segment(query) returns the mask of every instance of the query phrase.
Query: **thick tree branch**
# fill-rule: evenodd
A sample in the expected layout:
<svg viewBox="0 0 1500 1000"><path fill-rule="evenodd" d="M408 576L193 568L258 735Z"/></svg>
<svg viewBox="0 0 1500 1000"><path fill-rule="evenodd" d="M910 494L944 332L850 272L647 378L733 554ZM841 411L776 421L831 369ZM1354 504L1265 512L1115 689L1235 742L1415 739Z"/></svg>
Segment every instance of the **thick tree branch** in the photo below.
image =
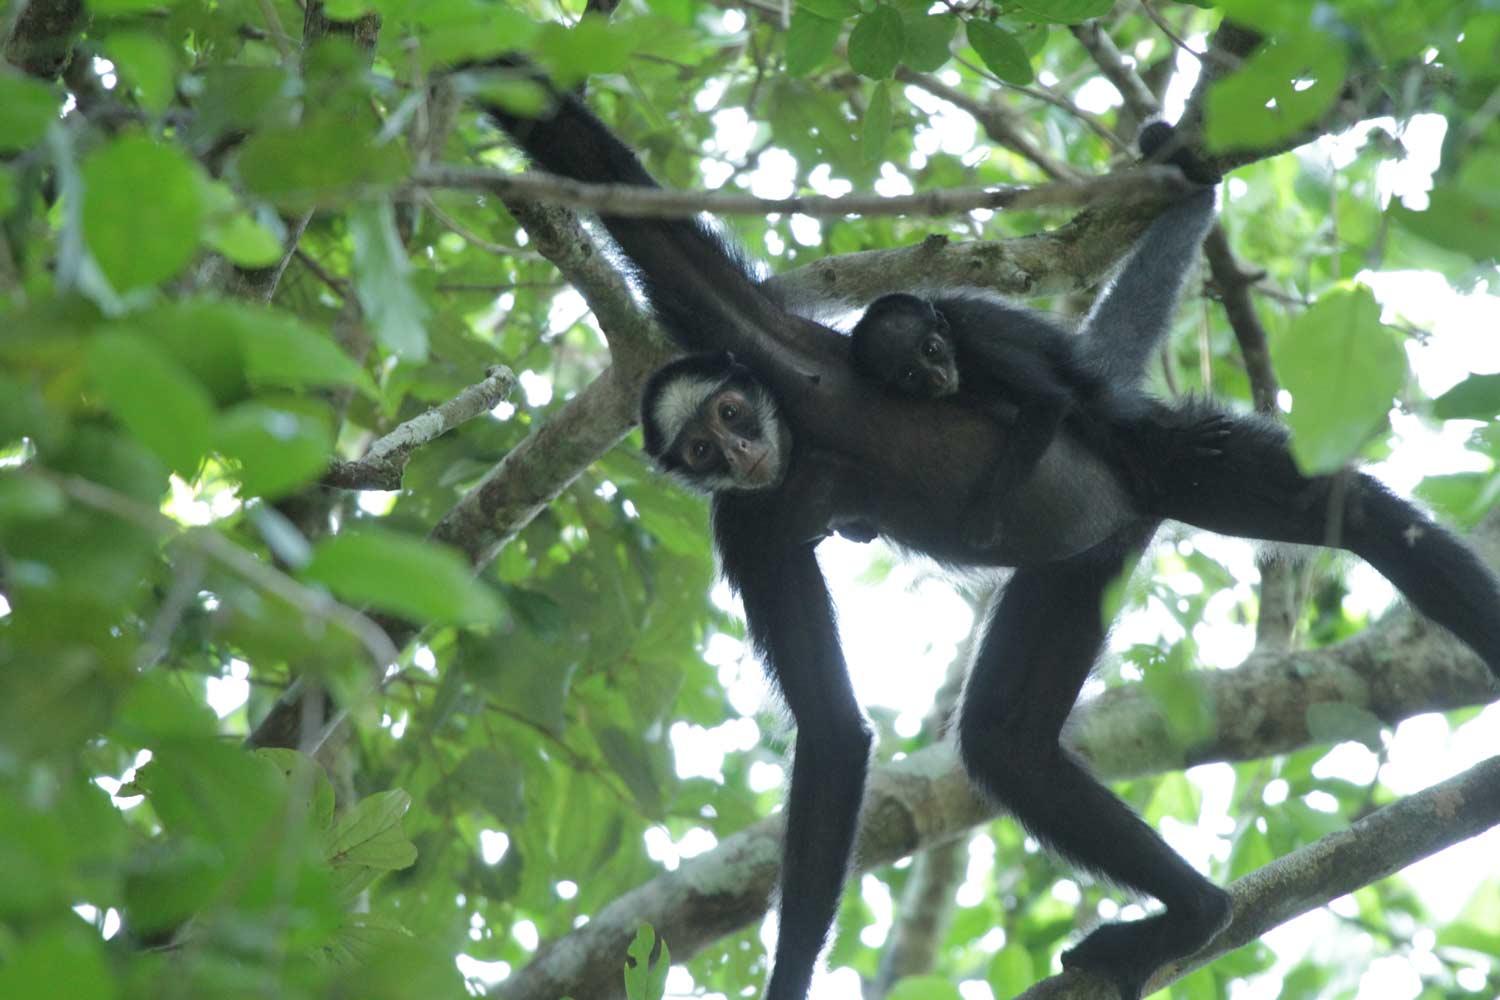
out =
<svg viewBox="0 0 1500 1000"><path fill-rule="evenodd" d="M1160 969L1149 981L1145 994L1161 990L1190 972L1254 940L1275 927L1500 824L1500 758L1491 758L1456 776L1385 807L1232 883L1229 887L1233 905L1231 924L1203 950ZM1114 986L1085 972L1067 972L1039 982L1019 995L1016 1000L1118 1000Z"/></svg>
<svg viewBox="0 0 1500 1000"><path fill-rule="evenodd" d="M1037 186L1008 185L985 188L953 189L890 197L875 195L805 196L771 199L736 193L670 190L618 184L590 184L541 172L515 174L486 168L441 166L418 170L413 178L416 187L486 191L510 198L563 204L600 213L632 217L681 218L707 212L717 215L791 213L820 217L892 215L950 216L979 209L1012 210L1158 199L1185 192L1185 183L1176 169L1148 165L1126 169L1085 180L1064 180Z"/></svg>
<svg viewBox="0 0 1500 1000"><path fill-rule="evenodd" d="M1107 780L1119 780L1209 762L1254 759L1314 744L1307 722L1309 706L1330 702L1357 705L1389 723L1424 712L1451 709L1495 699L1496 684L1474 654L1435 627L1400 609L1352 640L1324 650L1252 658L1236 670L1202 672L1192 679L1217 722L1212 731L1193 737L1176 732L1155 699L1138 684L1116 688L1080 707L1070 723L1067 740ZM722 839L719 846L619 897L581 928L549 944L494 992L507 1000L551 1000L561 994L606 999L621 996L619 969L626 948L640 922L649 922L667 938L675 958L685 959L715 940L758 919L768 907L780 859L781 817L775 816ZM864 871L951 838L995 815L996 809L976 797L950 745L933 746L874 771L864 810L857 866ZM1489 519L1482 538L1492 562L1500 531L1500 514Z"/></svg>

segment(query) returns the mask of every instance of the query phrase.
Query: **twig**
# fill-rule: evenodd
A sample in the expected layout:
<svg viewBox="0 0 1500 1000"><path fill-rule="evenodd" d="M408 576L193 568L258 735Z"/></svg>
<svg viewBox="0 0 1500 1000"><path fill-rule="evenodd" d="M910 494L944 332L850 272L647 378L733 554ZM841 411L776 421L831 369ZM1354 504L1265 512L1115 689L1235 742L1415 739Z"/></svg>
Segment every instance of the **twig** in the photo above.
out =
<svg viewBox="0 0 1500 1000"><path fill-rule="evenodd" d="M518 175L486 169L449 166L420 170L414 179L416 196L425 188L482 190L517 199L564 204L609 215L645 218L683 218L706 212L718 215L802 214L815 217L904 215L945 217L979 209L1016 210L1136 200L1183 192L1186 183L1176 169L1157 166L1135 167L1081 181L1060 181L1038 186L1002 185L985 188L953 189L892 197L873 195L809 196L769 199L736 193L681 191L616 184L588 184L541 172Z"/></svg>
<svg viewBox="0 0 1500 1000"><path fill-rule="evenodd" d="M1103 75L1121 95L1127 108L1137 122L1143 122L1160 113L1160 103L1133 68L1129 65L1110 37L1096 21L1072 26L1072 34L1086 50Z"/></svg>
<svg viewBox="0 0 1500 1000"><path fill-rule="evenodd" d="M288 36L272 1L273 0L258 0L258 5L267 24L267 29L278 52L284 61L290 60L293 50Z"/></svg>
<svg viewBox="0 0 1500 1000"><path fill-rule="evenodd" d="M502 366L492 366L483 381L467 387L451 399L403 423L374 442L360 459L348 462L336 462L320 479L324 485L345 489L395 490L400 488L406 460L414 450L453 428L491 410L509 394L515 383L514 373Z"/></svg>

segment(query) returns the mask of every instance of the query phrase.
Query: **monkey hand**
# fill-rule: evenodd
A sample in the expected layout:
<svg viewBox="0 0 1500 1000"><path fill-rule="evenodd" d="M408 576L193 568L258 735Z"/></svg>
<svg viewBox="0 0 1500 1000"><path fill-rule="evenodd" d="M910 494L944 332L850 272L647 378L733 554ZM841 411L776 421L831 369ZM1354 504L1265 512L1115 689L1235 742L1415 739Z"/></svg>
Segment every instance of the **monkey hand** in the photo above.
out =
<svg viewBox="0 0 1500 1000"><path fill-rule="evenodd" d="M1223 174L1214 163L1186 145L1175 128L1163 121L1155 121L1145 126L1139 134L1138 143L1143 157L1148 161L1169 163L1178 167L1187 179L1197 184L1211 186L1218 184Z"/></svg>

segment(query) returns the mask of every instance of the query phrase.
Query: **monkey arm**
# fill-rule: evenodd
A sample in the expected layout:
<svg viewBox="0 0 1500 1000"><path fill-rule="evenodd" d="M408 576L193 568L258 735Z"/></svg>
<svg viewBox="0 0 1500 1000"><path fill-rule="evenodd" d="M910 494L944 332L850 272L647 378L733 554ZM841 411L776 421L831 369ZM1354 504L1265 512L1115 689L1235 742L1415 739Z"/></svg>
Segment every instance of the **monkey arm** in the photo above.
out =
<svg viewBox="0 0 1500 1000"><path fill-rule="evenodd" d="M853 846L873 738L852 692L836 631L832 604L811 544L786 545L776 540L775 503L721 494L714 507L714 527L726 577L742 598L751 637L796 722L797 734L786 816L777 949L765 1000L804 1000L816 960L834 918Z"/></svg>
<svg viewBox="0 0 1500 1000"><path fill-rule="evenodd" d="M633 265L633 273L662 323L682 346L693 351L732 351L770 382L807 372L810 356L840 358L845 350L841 336L812 322L795 322L765 295L744 255L701 219L651 219L602 215L599 219ZM582 181L658 187L635 154L572 94L555 90L539 79L555 102L538 118L519 117L494 104L484 104L485 112L544 170Z"/></svg>

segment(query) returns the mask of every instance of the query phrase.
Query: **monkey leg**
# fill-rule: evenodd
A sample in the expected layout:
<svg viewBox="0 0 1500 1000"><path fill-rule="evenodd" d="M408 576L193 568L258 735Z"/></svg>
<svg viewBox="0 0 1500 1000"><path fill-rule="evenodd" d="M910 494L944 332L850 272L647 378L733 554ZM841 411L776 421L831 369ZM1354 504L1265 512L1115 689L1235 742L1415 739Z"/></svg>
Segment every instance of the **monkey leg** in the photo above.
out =
<svg viewBox="0 0 1500 1000"><path fill-rule="evenodd" d="M1149 827L1062 748L1058 736L1106 636L1108 624L1102 618L1102 596L1154 531L1154 524L1131 526L1100 546L1061 562L1017 571L992 612L965 693L959 725L960 753L972 778L1047 846L1114 882L1158 898L1167 910L1145 920L1099 927L1063 956L1064 966L1092 969L1113 981L1124 1000L1137 1000L1148 976L1163 963L1198 949L1228 922L1228 895L1191 868Z"/></svg>
<svg viewBox="0 0 1500 1000"><path fill-rule="evenodd" d="M1309 477L1298 471L1280 427L1258 419L1234 419L1221 456L1198 464L1192 485L1167 498L1160 507L1162 515L1217 532L1253 538L1342 548L1361 557L1387 578L1418 611L1464 640L1500 677L1500 589L1492 572L1464 542L1369 476L1355 471Z"/></svg>

